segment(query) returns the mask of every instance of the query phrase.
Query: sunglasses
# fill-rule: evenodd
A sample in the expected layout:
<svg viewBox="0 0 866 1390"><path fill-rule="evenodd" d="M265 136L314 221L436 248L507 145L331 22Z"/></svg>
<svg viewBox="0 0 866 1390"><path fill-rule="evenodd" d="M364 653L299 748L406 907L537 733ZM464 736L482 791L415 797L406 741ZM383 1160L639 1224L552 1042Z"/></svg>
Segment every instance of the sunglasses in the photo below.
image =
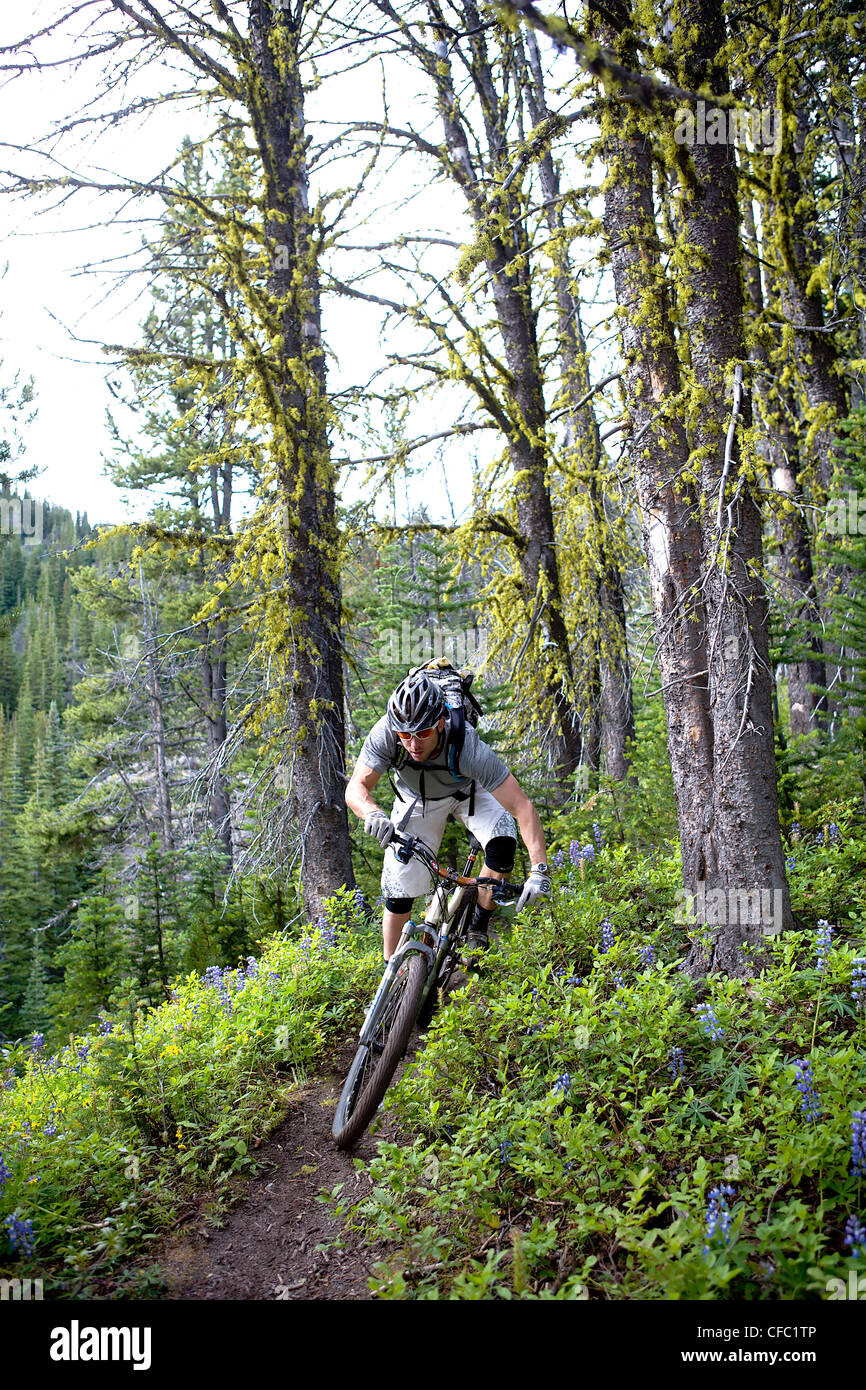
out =
<svg viewBox="0 0 866 1390"><path fill-rule="evenodd" d="M408 732L398 732L397 737L406 743L413 738L424 739L428 738L437 731L435 726L426 729Z"/></svg>

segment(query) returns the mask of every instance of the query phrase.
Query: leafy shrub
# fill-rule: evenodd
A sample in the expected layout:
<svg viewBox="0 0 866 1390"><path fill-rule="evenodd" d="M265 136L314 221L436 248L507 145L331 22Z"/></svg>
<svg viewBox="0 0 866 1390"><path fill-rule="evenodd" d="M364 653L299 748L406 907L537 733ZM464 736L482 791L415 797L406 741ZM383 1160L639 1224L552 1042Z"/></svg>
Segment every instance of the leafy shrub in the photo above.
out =
<svg viewBox="0 0 866 1390"><path fill-rule="evenodd" d="M222 1191L231 1175L253 1167L253 1151L284 1112L289 1097L356 1017L381 969L378 936L361 917L351 893L331 899L328 920L299 941L272 937L258 960L250 957L233 971L211 966L202 977L193 973L174 981L171 1000L156 1008L143 1007L132 994L120 1014L104 1017L97 1031L74 1038L57 1055L48 1057L38 1034L29 1046L7 1050L7 1070L0 1093L0 1265L32 1259L40 1274L50 1264L83 1273L98 1261L101 1269L134 1250L170 1221L191 1186L206 1185Z"/></svg>
<svg viewBox="0 0 866 1390"><path fill-rule="evenodd" d="M369 1169L374 1191L352 1208L335 1192L338 1209L367 1236L390 1241L394 1256L379 1263L370 1287L383 1298L731 1299L822 1297L829 1280L857 1266L851 1218L863 1221L862 1181L852 1169L852 1117L866 1108L863 987L857 997L857 959L865 955L862 846L843 810L835 808L840 834L816 833L834 821L825 813L795 840L798 865L791 875L795 911L811 925L771 940L772 966L752 981L713 977L696 986L678 968L689 941L673 921L674 892L680 881L677 856L642 857L624 845L558 868L550 908L516 921L480 977L455 996L389 1101L411 1142L382 1144ZM835 929L823 953L817 952L816 912L833 902Z"/></svg>

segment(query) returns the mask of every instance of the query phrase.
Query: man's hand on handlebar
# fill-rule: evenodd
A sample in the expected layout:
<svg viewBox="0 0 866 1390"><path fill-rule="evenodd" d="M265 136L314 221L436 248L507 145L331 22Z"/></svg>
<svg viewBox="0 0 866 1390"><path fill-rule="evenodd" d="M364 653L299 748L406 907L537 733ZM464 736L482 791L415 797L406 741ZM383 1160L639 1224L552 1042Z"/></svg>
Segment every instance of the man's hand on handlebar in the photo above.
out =
<svg viewBox="0 0 866 1390"><path fill-rule="evenodd" d="M517 913L524 907L533 903L550 892L551 882L545 866L541 868L537 867L532 868L529 876L524 885L516 906Z"/></svg>
<svg viewBox="0 0 866 1390"><path fill-rule="evenodd" d="M386 847L395 836L395 828L387 815L382 811L378 809L367 814L364 824L365 833L376 839L382 848Z"/></svg>

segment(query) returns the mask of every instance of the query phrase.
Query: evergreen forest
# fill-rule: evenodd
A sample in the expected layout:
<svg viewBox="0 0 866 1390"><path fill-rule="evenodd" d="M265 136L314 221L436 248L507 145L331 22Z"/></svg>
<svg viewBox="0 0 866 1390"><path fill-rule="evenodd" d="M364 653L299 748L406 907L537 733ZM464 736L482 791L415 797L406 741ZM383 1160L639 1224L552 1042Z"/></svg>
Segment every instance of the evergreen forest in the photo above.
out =
<svg viewBox="0 0 866 1390"><path fill-rule="evenodd" d="M3 18L2 78L19 92L69 76L63 111L0 155L2 207L62 230L70 209L130 238L117 258L81 269L140 290L134 340L107 341L110 451L93 462L131 502L129 521L109 524L47 496L27 442L46 403L4 342L0 390L0 1285L39 1278L46 1299L529 1300L773 1305L864 1297L866 1233L866 20L856 0L266 0L55 0ZM542 819L550 885L529 907L498 909L491 948L411 1041L406 1060L354 1158L331 1144L333 1109L382 966L382 848L344 799L361 746L406 672L439 656L473 672L481 738L502 758ZM256 1257L206 1253L251 1218L266 1173L300 1232L277 1251L262 1222ZM449 822L438 862L460 871L466 833ZM168 163L146 143L169 115L175 137ZM527 880L534 859L520 838L512 879ZM387 815L394 795L384 775L372 795ZM178 1270L179 1229L198 1274Z"/></svg>

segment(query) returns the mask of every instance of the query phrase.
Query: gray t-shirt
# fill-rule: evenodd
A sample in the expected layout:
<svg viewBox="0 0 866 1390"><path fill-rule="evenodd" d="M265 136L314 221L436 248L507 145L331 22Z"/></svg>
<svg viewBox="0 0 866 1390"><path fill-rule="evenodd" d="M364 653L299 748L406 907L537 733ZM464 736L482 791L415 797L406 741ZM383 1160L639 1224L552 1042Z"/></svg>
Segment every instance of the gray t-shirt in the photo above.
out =
<svg viewBox="0 0 866 1390"><path fill-rule="evenodd" d="M479 787L492 791L503 783L510 774L510 770L499 757L481 738L476 729L466 723L464 744L459 759L460 777L454 779L447 764L447 742L438 752L423 763L416 763L407 758L402 767L395 772L395 785L402 800L420 796L420 776L424 772L424 800L442 799L468 790L473 779ZM360 750L358 761L378 772L385 773L393 766L397 756L399 740L388 724L387 717L383 716L373 727ZM446 713L445 737L450 732L450 715Z"/></svg>

